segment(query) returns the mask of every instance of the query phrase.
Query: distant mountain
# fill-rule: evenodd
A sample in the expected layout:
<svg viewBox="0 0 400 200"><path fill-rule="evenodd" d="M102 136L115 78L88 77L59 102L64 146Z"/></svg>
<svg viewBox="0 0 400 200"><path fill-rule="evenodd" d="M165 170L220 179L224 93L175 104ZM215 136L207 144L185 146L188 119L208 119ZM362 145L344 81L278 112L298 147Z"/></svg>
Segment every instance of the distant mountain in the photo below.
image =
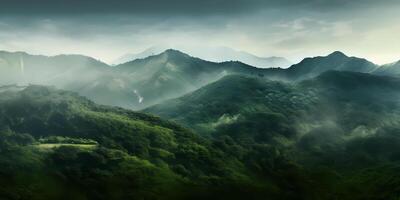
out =
<svg viewBox="0 0 400 200"><path fill-rule="evenodd" d="M285 68L289 67L292 63L288 60L286 58L273 56L269 57L264 57L256 56L247 52L243 51L239 51L228 47L214 47L216 48L194 49L189 49L185 50L192 55L208 61L216 62L235 61L239 61L256 67L263 68Z"/></svg>
<svg viewBox="0 0 400 200"><path fill-rule="evenodd" d="M340 52L335 52L327 56L323 56L305 59L299 63L294 65L287 69L276 68L264 69L253 67L240 62L228 62L218 63L206 61L192 57L179 51L173 50L168 50L161 54L115 66L115 71L120 73L119 77L123 77L123 85L128 85L134 81L138 82L128 87L135 91L131 96L137 99L137 104L132 106L143 108L150 105L153 105L167 99L178 97L187 93L195 90L224 76L231 74L240 74L272 80L297 81L313 78L327 71L333 70L340 71L348 71L368 73L373 72L378 66L364 59L353 57L349 57Z"/></svg>
<svg viewBox="0 0 400 200"><path fill-rule="evenodd" d="M50 56L32 55L22 52L10 52L0 51L0 71L1 75L0 84L11 84L15 83L24 84L39 84L56 85L60 87L72 89L78 89L82 84L86 84L93 81L104 73L106 73L109 69L108 65L102 62L86 56L78 55L66 55Z"/></svg>
<svg viewBox="0 0 400 200"><path fill-rule="evenodd" d="M349 57L341 52L337 51L332 53L327 56L322 56L311 58L307 58L301 61L300 63L293 65L285 72L288 79L295 80L302 80L315 77L322 73L330 70L343 71L347 71L367 73L372 72L379 67L371 62L365 59L354 57Z"/></svg>
<svg viewBox="0 0 400 200"><path fill-rule="evenodd" d="M256 75L262 72L263 70L238 62L215 63L195 58L181 52L174 50L168 50L163 53L115 66L111 67L104 63L88 57L77 55L63 55L50 57L30 55L22 52L13 53L7 52L1 52L0 57L0 84L6 85L11 84L18 84L22 85L31 84L36 84L53 85L59 88L76 91L83 95L88 97L98 103L119 106L134 109L138 109L158 103L169 98L177 97L199 88L204 85L216 80L227 74L236 73L252 74Z"/></svg>
<svg viewBox="0 0 400 200"><path fill-rule="evenodd" d="M137 59L142 59L151 56L157 55L161 53L167 49L168 48L158 47L152 47L147 49L142 52L136 54L130 53L124 55L117 59L112 62L113 65L117 65L132 61L136 60Z"/></svg>
<svg viewBox="0 0 400 200"><path fill-rule="evenodd" d="M115 75L121 80L121 84L132 91L132 99L136 98L137 100L134 106L143 108L147 106L155 104L167 99L178 97L187 93L195 90L228 74L232 74L236 73L256 75L265 71L239 62L233 62L217 63L206 61L192 57L179 51L170 49L158 55L152 56L115 66L114 69Z"/></svg>
<svg viewBox="0 0 400 200"><path fill-rule="evenodd" d="M330 70L365 72L373 72L378 67L367 60L353 57L348 57L342 53L336 52L324 57L307 58L298 64L292 66L288 69L276 68L257 68L238 61L221 62L221 63L206 61L175 50L170 49L158 54L111 67L104 63L89 57L78 55L64 55L48 57L31 55L20 52L13 53L7 52L0 52L0 84L4 85L15 84L23 85L32 84L55 85L59 88L75 91L89 98L97 103L118 106L137 110L160 103L165 100L178 97L198 89L227 75L238 74L266 79L291 82L303 80L315 77L324 72Z"/></svg>
<svg viewBox="0 0 400 200"><path fill-rule="evenodd" d="M392 76L400 76L400 61L394 63L383 65L381 66L374 71L373 70L373 74L381 75Z"/></svg>
<svg viewBox="0 0 400 200"><path fill-rule="evenodd" d="M199 49L193 48L183 48L186 52L195 57L200 58L204 60L216 62L239 61L250 65L262 68L286 68L290 66L291 62L286 59L282 57L262 57L256 56L244 51L238 51L231 48L225 47L218 47L214 48L203 48ZM168 48L158 47L152 47L140 53L136 54L126 54L112 63L116 64L120 64L138 59L140 59L159 54L166 50Z"/></svg>

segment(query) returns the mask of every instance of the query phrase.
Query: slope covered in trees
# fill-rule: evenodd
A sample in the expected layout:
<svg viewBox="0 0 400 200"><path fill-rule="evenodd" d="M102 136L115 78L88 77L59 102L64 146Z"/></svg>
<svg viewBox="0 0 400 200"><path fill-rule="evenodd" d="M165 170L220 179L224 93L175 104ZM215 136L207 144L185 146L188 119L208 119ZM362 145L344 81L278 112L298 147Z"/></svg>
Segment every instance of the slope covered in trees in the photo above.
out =
<svg viewBox="0 0 400 200"><path fill-rule="evenodd" d="M174 99L144 110L183 124L210 138L229 138L245 148L252 146L267 146L279 149L279 153L285 152L285 158L301 167L304 171L294 173L318 184L313 191L323 190L326 196L320 194L312 197L316 199L395 199L398 192L396 185L399 180L397 173L393 171L399 167L398 151L400 120L400 80L396 78L376 76L362 73L329 71L313 79L293 84L267 81L260 78L237 76L229 76L178 99ZM302 184L307 185L307 181L303 180Z"/></svg>
<svg viewBox="0 0 400 200"><path fill-rule="evenodd" d="M250 196L256 198L266 195L281 196L280 191L296 183L275 183L274 180L286 175L279 172L270 173L267 180L259 179L253 172L252 165L258 165L252 148L245 149L228 138L217 140L210 140L203 138L176 124L148 115L121 109L97 105L88 100L73 93L40 86L31 86L24 89L4 91L0 94L1 153L0 164L0 197L7 199L155 199L182 199L227 198L239 199ZM259 147L269 159L279 161L274 165L297 169L270 148L266 147Z"/></svg>
<svg viewBox="0 0 400 200"><path fill-rule="evenodd" d="M397 185L400 181L398 170L400 163L400 135L400 78L377 76L366 73L329 71L311 79L291 83L266 80L266 77L252 72L243 77L241 70L253 69L238 63L224 63L228 66L236 65L234 75L226 76L180 98L170 100L144 110L144 112L160 115L163 119L150 115L114 107L98 105L76 93L43 86L1 86L0 94L0 198L5 199L245 199L367 199L397 199L399 192ZM120 74L129 74L129 68Z"/></svg>

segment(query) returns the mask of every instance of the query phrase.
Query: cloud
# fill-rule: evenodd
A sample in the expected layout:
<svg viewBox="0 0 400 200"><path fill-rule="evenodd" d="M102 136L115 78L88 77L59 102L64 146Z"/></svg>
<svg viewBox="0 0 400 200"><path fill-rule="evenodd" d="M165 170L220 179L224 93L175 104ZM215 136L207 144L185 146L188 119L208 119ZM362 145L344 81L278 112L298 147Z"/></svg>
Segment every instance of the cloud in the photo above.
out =
<svg viewBox="0 0 400 200"><path fill-rule="evenodd" d="M294 60L307 56L328 53L335 50L342 50L351 55L369 57L378 62L390 62L400 58L399 38L395 36L398 31L400 1L390 0L383 1L367 0L204 0L149 0L145 1L131 0L108 1L104 0L36 0L2 0L0 8L0 48L7 50L21 50L41 54L78 53L87 54L106 61L110 61L126 53L135 53L155 45L174 46L226 46L245 51L261 56L284 56Z"/></svg>
<svg viewBox="0 0 400 200"><path fill-rule="evenodd" d="M65 15L88 14L120 14L143 15L170 15L202 15L233 15L246 13L266 9L278 9L282 10L293 9L299 9L320 10L325 12L329 10L348 9L353 9L359 7L382 5L390 5L397 2L394 0L379 1L371 0L355 0L351 1L345 0L204 0L200 1L196 0L121 0L114 1L106 0L38 0L34 1L30 0L2 0L2 5L0 8L0 13L7 15L13 14L20 15Z"/></svg>

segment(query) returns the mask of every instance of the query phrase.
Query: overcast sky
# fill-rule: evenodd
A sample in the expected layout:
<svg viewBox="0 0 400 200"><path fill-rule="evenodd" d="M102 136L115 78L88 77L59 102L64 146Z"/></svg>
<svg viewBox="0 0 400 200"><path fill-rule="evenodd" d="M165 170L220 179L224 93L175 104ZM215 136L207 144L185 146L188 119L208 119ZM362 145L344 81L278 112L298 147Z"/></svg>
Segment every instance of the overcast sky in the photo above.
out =
<svg viewBox="0 0 400 200"><path fill-rule="evenodd" d="M284 56L295 62L306 56L324 55L336 50L340 50L347 54L366 58L379 64L400 60L400 1L394 0L200 0L95 0L0 0L0 49L12 51L26 51L30 53L52 55L63 53L85 54L109 62L126 53L137 53L153 46L161 46L194 48L219 47L224 46L245 51L260 56Z"/></svg>

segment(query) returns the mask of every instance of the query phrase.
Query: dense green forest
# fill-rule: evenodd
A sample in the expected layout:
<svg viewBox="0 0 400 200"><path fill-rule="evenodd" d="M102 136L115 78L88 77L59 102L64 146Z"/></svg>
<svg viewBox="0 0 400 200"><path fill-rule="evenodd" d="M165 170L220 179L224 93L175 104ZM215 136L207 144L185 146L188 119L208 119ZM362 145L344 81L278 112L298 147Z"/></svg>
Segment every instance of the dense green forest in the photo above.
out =
<svg viewBox="0 0 400 200"><path fill-rule="evenodd" d="M274 147L286 159L306 171L299 174L312 183L319 183L313 189L326 190L313 198L320 199L396 199L398 194L398 176L393 171L399 166L397 157L398 151L400 114L399 110L400 80L396 78L376 76L362 73L329 71L313 79L297 83L286 83L270 81L260 78L237 76L228 76L199 90L184 96L144 110L167 118L172 119L193 129L207 138L217 139L228 137L245 148L255 145ZM318 173L317 177L313 177L312 173ZM300 184L307 184L306 180ZM368 186L368 190L363 189Z"/></svg>
<svg viewBox="0 0 400 200"><path fill-rule="evenodd" d="M144 110L177 122L167 121L151 115L118 108L98 105L77 94L49 87L37 86L4 90L0 96L0 198L5 199L398 199L400 192L400 162L399 111L400 79L349 72L332 72L298 83L285 83L245 76L228 76L190 94Z"/></svg>
<svg viewBox="0 0 400 200"><path fill-rule="evenodd" d="M279 185L270 180L257 180L258 176L246 165L257 165L257 159L246 157L252 153L229 139L219 140L211 140L205 139L173 123L151 116L121 109L96 105L74 93L38 86L31 86L21 91L2 93L0 100L1 140L1 197L8 199L187 199L217 198L220 196L240 199L246 196L279 195L279 191L292 185L288 183ZM271 155L270 160L280 159L276 153L267 147L259 147ZM278 179L284 174L275 173L267 176ZM287 165L283 158L282 165ZM238 157L237 152L244 155Z"/></svg>

